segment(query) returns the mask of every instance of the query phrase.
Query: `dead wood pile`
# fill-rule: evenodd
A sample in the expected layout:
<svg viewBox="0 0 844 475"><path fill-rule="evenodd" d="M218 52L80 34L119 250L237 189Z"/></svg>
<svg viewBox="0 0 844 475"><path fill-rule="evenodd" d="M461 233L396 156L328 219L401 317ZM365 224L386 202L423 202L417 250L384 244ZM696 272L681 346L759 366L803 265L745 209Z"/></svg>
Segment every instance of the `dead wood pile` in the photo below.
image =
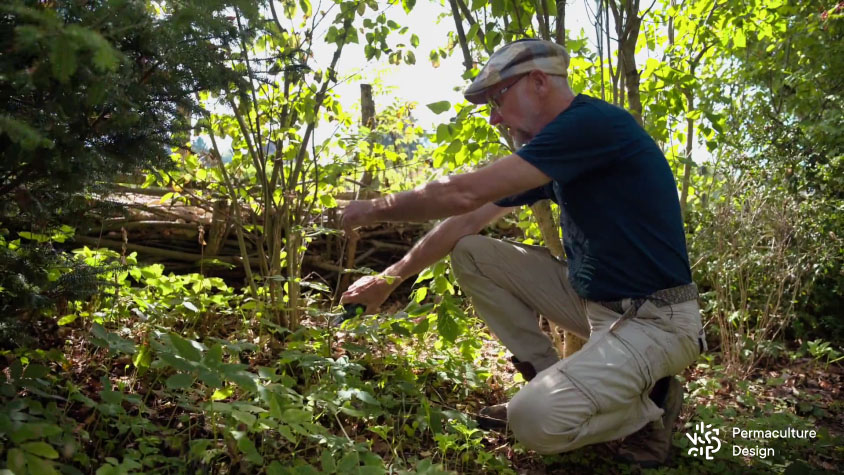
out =
<svg viewBox="0 0 844 475"><path fill-rule="evenodd" d="M97 198L100 208L113 209L76 233L75 244L91 247L109 248L121 253L137 252L140 262L159 262L172 272L200 272L235 280L243 278L244 272L229 203L225 199L211 200L182 191L190 197L184 200L167 200L162 204L162 197L173 190L168 189L115 186L113 193ZM405 254L430 226L417 224L384 224L379 226L361 230L361 239L356 250L355 267L381 270ZM303 277L315 272L326 282L336 282L339 275L344 273L346 238L340 233L325 233L316 235L309 245L304 260ZM258 273L256 236L246 233L246 240L253 271ZM330 215L315 217L315 221L321 228L336 228L336 212ZM258 218L252 210L244 207L241 214L246 222L259 224Z"/></svg>

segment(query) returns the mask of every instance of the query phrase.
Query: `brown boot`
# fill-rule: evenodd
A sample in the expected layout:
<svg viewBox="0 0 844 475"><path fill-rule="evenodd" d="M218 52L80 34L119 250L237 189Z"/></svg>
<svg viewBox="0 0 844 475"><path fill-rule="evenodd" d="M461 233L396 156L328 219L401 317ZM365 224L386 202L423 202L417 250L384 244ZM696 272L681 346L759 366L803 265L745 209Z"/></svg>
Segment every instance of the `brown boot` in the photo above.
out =
<svg viewBox="0 0 844 475"><path fill-rule="evenodd" d="M512 356L511 361L516 369L521 373L525 381L530 381L538 374L532 363L528 362L523 362L514 356Z"/></svg>
<svg viewBox="0 0 844 475"><path fill-rule="evenodd" d="M664 409L664 413L661 419L650 423L637 432L623 439L622 443L618 450L618 458L626 462L636 464L644 468L653 468L663 465L668 461L672 444L672 436L674 425L680 413L683 401L683 385L673 376L658 381L651 396L660 408Z"/></svg>
<svg viewBox="0 0 844 475"><path fill-rule="evenodd" d="M506 430L507 426L507 403L503 403L482 408L476 417L479 427L485 430ZM514 356L510 358L514 366L522 375L526 381L530 381L536 376L537 372L530 362L522 362Z"/></svg>

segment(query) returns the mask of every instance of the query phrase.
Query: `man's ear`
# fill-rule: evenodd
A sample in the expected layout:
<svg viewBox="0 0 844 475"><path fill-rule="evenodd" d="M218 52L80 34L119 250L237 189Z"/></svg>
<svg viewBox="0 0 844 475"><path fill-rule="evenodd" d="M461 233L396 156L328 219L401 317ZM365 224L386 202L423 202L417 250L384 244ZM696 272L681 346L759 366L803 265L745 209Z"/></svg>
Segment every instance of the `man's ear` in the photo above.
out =
<svg viewBox="0 0 844 475"><path fill-rule="evenodd" d="M550 76L543 72L539 70L534 70L529 73L528 81L529 80L531 84L539 94L540 96L544 97L550 92L551 88L551 80Z"/></svg>

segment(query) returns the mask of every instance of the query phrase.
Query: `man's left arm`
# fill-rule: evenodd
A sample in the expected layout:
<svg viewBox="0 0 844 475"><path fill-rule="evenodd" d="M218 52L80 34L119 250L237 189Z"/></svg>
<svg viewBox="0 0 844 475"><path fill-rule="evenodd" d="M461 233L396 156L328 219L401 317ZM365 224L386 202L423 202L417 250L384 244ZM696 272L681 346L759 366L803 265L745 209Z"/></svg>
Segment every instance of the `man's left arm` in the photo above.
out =
<svg viewBox="0 0 844 475"><path fill-rule="evenodd" d="M348 230L382 221L416 221L420 222L468 213L487 203L547 184L552 179L516 154L512 154L474 172L445 177L410 190L371 200L351 201L343 211L342 227Z"/></svg>

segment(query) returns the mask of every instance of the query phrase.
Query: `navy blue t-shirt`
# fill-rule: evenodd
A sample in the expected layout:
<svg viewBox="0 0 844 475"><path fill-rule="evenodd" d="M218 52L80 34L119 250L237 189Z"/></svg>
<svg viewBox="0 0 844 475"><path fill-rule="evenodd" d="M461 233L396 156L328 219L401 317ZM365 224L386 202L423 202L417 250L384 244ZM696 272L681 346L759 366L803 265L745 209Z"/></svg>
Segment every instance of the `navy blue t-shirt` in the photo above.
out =
<svg viewBox="0 0 844 475"><path fill-rule="evenodd" d="M690 283L691 277L676 183L665 157L654 141L627 111L597 99L581 94L559 115L526 145L515 153L553 179L547 185L499 200L496 204L503 207L530 204L549 197L560 206L562 229L571 285L581 297L591 300L614 300L647 296L657 290Z"/></svg>

